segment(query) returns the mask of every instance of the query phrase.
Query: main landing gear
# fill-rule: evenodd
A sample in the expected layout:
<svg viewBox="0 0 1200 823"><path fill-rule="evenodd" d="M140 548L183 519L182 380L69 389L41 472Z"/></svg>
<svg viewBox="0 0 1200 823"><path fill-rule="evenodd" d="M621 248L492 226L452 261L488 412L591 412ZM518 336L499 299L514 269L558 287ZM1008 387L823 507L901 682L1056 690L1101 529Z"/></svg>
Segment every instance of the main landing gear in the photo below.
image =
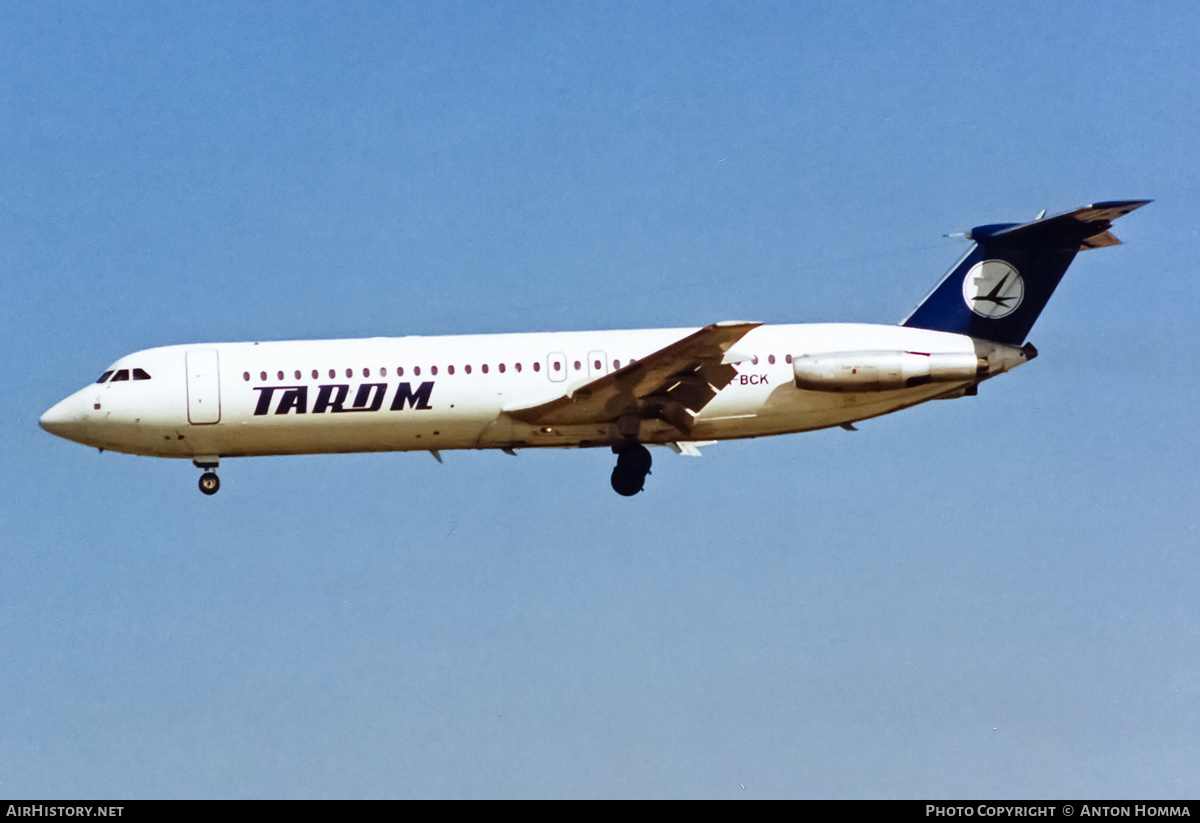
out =
<svg viewBox="0 0 1200 823"><path fill-rule="evenodd" d="M650 452L643 444L632 442L619 446L614 446L613 450L618 456L617 464L611 475L611 485L618 494L628 497L635 495L643 490L645 478L650 472L652 460Z"/></svg>
<svg viewBox="0 0 1200 823"><path fill-rule="evenodd" d="M199 488L202 493L208 496L216 494L220 487L220 481L218 476L214 471L218 466L218 462L217 458L209 458L193 458L193 464L204 471L199 480Z"/></svg>

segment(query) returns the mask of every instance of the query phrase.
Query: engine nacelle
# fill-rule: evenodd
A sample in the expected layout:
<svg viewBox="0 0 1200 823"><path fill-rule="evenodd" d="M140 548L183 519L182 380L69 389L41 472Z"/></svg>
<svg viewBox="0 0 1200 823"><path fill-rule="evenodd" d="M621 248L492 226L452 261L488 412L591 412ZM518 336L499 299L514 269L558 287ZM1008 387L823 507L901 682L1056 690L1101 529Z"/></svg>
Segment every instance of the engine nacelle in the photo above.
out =
<svg viewBox="0 0 1200 823"><path fill-rule="evenodd" d="M935 382L962 382L973 381L988 375L988 360L973 353L927 353L900 351L860 351L814 354L793 358L795 385L800 389L831 392L863 392L897 390Z"/></svg>

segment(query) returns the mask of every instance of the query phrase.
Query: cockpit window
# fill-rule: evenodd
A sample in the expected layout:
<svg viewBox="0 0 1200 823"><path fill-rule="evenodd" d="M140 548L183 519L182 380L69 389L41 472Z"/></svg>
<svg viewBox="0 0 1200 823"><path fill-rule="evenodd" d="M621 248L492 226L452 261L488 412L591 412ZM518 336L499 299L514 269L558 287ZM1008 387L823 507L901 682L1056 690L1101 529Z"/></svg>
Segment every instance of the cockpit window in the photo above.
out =
<svg viewBox="0 0 1200 823"><path fill-rule="evenodd" d="M122 369L117 371L112 378L112 382L124 381L128 381L130 377L128 369Z"/></svg>
<svg viewBox="0 0 1200 823"><path fill-rule="evenodd" d="M132 376L134 380L148 380L152 378L147 372L140 368L134 368L132 371Z"/></svg>
<svg viewBox="0 0 1200 823"><path fill-rule="evenodd" d="M108 379L113 373L113 370L108 370L103 373L95 382L99 384L105 383Z"/></svg>

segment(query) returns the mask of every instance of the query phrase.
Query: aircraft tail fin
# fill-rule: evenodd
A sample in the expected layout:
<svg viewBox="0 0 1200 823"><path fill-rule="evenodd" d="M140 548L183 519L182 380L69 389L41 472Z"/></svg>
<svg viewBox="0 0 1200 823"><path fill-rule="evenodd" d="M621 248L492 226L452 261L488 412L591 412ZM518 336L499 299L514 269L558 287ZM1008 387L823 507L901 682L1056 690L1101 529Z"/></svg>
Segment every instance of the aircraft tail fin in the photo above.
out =
<svg viewBox="0 0 1200 823"><path fill-rule="evenodd" d="M1021 344L1078 252L1121 244L1109 230L1114 220L1152 201L1148 200L1101 202L1060 215L1023 224L997 224L975 227L965 236L974 242L971 248L915 310L900 324L904 326L959 333L1012 345Z"/></svg>

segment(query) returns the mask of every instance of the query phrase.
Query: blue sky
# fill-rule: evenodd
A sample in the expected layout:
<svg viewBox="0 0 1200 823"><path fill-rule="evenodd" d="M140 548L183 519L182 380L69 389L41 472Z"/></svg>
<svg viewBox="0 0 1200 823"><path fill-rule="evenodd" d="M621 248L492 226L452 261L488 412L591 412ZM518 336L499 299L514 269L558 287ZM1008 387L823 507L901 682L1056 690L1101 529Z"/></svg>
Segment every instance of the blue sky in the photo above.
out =
<svg viewBox="0 0 1200 823"><path fill-rule="evenodd" d="M1194 278L1200 15L1191 4L697 4L147 4L9 4L0 9L0 342L10 378L0 396L0 576L0 785L6 795L58 797L1195 797L1200 790L1200 652L1196 385L1189 370L1200 300ZM129 351L185 342L705 325L717 320L898 322L963 252L950 232L1126 197L1157 200L1115 227L1126 246L1081 254L1030 336L1043 356L970 398L930 404L845 430L714 445L698 461L660 452L645 494L626 500L611 493L607 451L468 453L302 457L223 461L221 494L203 499L189 463L94 452L39 431L38 415Z"/></svg>

